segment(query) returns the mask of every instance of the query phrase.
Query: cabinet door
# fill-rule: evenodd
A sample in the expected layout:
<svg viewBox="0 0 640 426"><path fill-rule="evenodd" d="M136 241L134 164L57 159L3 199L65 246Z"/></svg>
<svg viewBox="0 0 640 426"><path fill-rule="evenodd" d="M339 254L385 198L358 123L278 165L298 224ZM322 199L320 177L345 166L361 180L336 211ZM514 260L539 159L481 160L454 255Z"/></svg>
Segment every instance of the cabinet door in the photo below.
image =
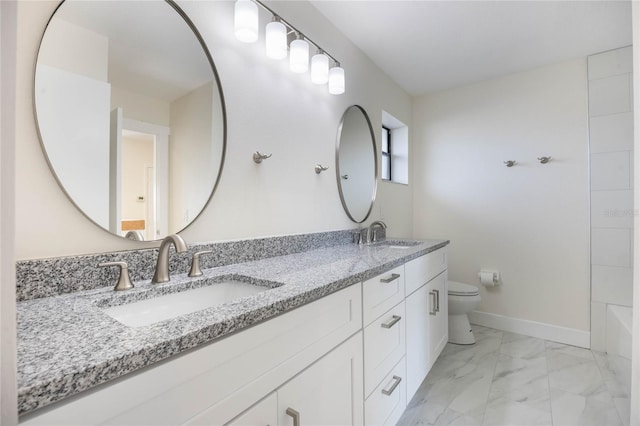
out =
<svg viewBox="0 0 640 426"><path fill-rule="evenodd" d="M278 416L279 424L291 426L298 425L361 425L363 421L362 373L363 369L362 356L362 331L354 336L319 360L283 386L278 391Z"/></svg>
<svg viewBox="0 0 640 426"><path fill-rule="evenodd" d="M428 372L430 364L430 350L429 345L431 322L431 316L434 316L435 307L432 294L428 285L424 285L417 290L406 299L406 335L407 401L411 399L426 376Z"/></svg>
<svg viewBox="0 0 640 426"><path fill-rule="evenodd" d="M432 303L436 303L435 311L435 315L430 315L429 334L430 365L429 368L433 365L444 348L448 339L448 300L447 273L446 271L431 281L428 285L431 295Z"/></svg>
<svg viewBox="0 0 640 426"><path fill-rule="evenodd" d="M247 410L228 424L228 426L277 426L277 395L275 391L268 396Z"/></svg>
<svg viewBox="0 0 640 426"><path fill-rule="evenodd" d="M406 338L407 346L406 358L407 364L407 396L408 400L413 396L448 341L448 318L447 275L445 271L410 295L406 300L406 326L407 334Z"/></svg>

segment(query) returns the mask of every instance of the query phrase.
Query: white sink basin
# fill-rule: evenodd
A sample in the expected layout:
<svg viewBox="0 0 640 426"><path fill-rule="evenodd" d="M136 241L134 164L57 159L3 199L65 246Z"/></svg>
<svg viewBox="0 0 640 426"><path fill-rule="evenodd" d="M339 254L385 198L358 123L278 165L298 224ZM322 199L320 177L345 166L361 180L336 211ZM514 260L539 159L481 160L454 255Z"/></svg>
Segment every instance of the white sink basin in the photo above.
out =
<svg viewBox="0 0 640 426"><path fill-rule="evenodd" d="M202 287L169 294L131 303L102 309L105 313L120 322L128 326L137 327L148 325L226 303L240 298L269 290L271 288L263 286L250 284L240 281L229 280Z"/></svg>
<svg viewBox="0 0 640 426"><path fill-rule="evenodd" d="M380 243L378 243L382 246L387 247L393 249L408 249L421 243L420 241L406 240L387 240Z"/></svg>

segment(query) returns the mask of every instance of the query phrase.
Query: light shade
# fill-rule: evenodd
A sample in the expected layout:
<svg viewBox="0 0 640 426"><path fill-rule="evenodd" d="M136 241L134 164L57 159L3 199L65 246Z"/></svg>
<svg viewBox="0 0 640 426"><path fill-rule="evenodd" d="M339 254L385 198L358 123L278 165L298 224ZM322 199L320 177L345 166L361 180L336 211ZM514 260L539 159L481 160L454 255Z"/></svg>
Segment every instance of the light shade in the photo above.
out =
<svg viewBox="0 0 640 426"><path fill-rule="evenodd" d="M258 37L258 30L259 22L257 5L252 0L237 0L234 9L234 29L236 38L242 42L251 43L257 41Z"/></svg>
<svg viewBox="0 0 640 426"><path fill-rule="evenodd" d="M303 73L307 71L309 67L309 43L300 38L299 39L293 40L290 45L290 51L289 62L290 70L295 73Z"/></svg>
<svg viewBox="0 0 640 426"><path fill-rule="evenodd" d="M329 76L329 60L327 56L321 53L318 53L312 57L311 62L311 79L312 83L317 84L324 84L328 82Z"/></svg>
<svg viewBox="0 0 640 426"><path fill-rule="evenodd" d="M339 66L335 66L329 70L329 81L328 79L329 87L329 93L336 95L343 94L345 91L345 74L344 69Z"/></svg>
<svg viewBox="0 0 640 426"><path fill-rule="evenodd" d="M273 59L284 59L287 55L287 32L284 24L276 20L269 23L266 27L266 56Z"/></svg>

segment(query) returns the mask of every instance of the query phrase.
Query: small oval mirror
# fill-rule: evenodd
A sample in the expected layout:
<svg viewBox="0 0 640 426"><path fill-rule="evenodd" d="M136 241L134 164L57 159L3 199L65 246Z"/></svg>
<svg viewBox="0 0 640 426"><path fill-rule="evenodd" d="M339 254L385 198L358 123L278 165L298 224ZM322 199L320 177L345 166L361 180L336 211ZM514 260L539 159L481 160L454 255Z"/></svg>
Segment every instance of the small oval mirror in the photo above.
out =
<svg viewBox="0 0 640 426"><path fill-rule="evenodd" d="M184 229L200 214L209 201L220 177L225 154L226 124L224 101L218 75L209 51L193 23L173 0L125 1L66 1L60 3L47 25L40 46L35 67L34 98L35 112L41 143L50 167L59 184L75 206L97 225L116 235L133 239L156 240Z"/></svg>
<svg viewBox="0 0 640 426"><path fill-rule="evenodd" d="M336 154L336 169L339 192L342 204L348 217L357 224L365 221L371 212L376 195L378 172L375 138L370 120L366 112L361 106L354 105L347 108L342 118L338 131Z"/></svg>

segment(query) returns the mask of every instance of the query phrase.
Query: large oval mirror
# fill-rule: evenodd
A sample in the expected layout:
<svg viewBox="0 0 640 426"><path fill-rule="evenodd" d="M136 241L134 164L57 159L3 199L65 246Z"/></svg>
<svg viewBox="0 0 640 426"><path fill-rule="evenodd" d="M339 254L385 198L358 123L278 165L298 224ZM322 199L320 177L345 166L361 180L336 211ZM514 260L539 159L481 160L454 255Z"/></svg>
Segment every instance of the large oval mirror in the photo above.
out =
<svg viewBox="0 0 640 426"><path fill-rule="evenodd" d="M218 75L207 47L192 22L173 1L92 1L66 0L59 5L46 27L36 61L34 88L34 100L36 119L45 156L57 180L72 202L94 223L114 234L134 239L155 240L184 229L200 214L210 199L219 179L225 155L226 123L224 101Z"/></svg>
<svg viewBox="0 0 640 426"><path fill-rule="evenodd" d="M338 131L336 155L336 166L338 185L342 205L350 219L357 223L364 222L368 217L372 209L375 198L377 185L377 159L375 138L370 120L365 110L356 104L347 108L342 118Z"/></svg>

